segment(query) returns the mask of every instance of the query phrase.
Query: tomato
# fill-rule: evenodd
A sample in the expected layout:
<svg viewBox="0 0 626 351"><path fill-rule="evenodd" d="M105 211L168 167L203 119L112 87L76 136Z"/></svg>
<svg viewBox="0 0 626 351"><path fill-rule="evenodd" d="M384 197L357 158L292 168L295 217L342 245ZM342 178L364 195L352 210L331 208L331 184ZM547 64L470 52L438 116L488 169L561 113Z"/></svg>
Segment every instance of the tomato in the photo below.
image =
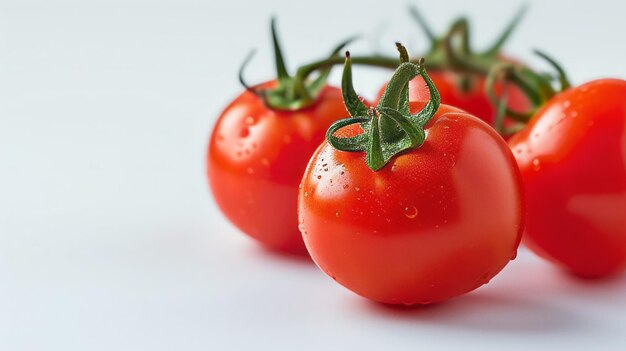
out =
<svg viewBox="0 0 626 351"><path fill-rule="evenodd" d="M361 296L380 302L392 304L425 304L439 302L471 291L486 283L515 257L523 228L523 206L521 192L521 179L513 155L504 140L488 125L465 112L442 104L425 128L426 138L421 146L396 155L381 170L373 171L366 165L364 153L339 151L325 141L315 153L305 172L299 197L299 220L305 243L315 263L337 282ZM419 110L424 104L411 103L411 111ZM357 135L359 128L351 128L347 136Z"/></svg>
<svg viewBox="0 0 626 351"><path fill-rule="evenodd" d="M525 241L530 248L578 276L589 278L603 277L623 271L626 265L626 81L614 79L603 79L572 88L555 96L535 114L526 129L514 136L510 142L523 177L528 208L525 236Z"/></svg>
<svg viewBox="0 0 626 351"><path fill-rule="evenodd" d="M284 111L267 107L263 100L251 92L246 91L234 100L220 115L211 135L207 159L207 172L211 189L218 206L230 221L243 231L269 248L294 253L307 254L298 228L297 211L298 186L310 157L321 143L330 124L340 117L347 115L342 99L341 90L335 87L325 86L312 106L294 111ZM266 83L263 87L274 86L274 82Z"/></svg>
<svg viewBox="0 0 626 351"><path fill-rule="evenodd" d="M492 104L486 91L485 84L486 80L484 76L474 74L470 76L464 76L449 70L434 70L428 73L436 86L441 96L442 103L457 107L479 118L491 126L495 125L496 107ZM507 105L512 109L518 111L525 111L529 109L530 103L523 92L517 87L511 84L506 87L507 97ZM429 97L429 91L422 77L418 76L410 82L410 99L413 101L428 101ZM503 84L499 82L494 85L495 92L499 95L504 94ZM386 86L386 83L379 91L378 98L380 98ZM511 126L512 124L510 120L505 120L505 126ZM466 83L462 83L463 79L466 79Z"/></svg>

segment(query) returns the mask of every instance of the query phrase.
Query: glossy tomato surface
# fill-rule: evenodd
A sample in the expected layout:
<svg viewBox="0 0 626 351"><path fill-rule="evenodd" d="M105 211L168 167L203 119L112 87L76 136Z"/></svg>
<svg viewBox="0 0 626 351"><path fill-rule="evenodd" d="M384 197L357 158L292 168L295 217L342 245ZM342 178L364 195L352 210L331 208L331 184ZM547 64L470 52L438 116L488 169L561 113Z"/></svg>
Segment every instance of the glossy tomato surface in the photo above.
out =
<svg viewBox="0 0 626 351"><path fill-rule="evenodd" d="M425 304L442 301L473 290L486 283L515 257L522 230L523 210L520 175L510 149L494 130L481 121L457 109L442 104L437 113L426 127L427 138L422 146L395 157L381 170L374 172L366 166L364 153L338 151L325 142L314 155L305 173L299 199L300 227L307 247L317 265L336 281L358 294L375 301L393 304Z"/></svg>
<svg viewBox="0 0 626 351"><path fill-rule="evenodd" d="M604 276L624 270L626 266L626 80L606 79L591 82L564 92L551 99L548 104L537 113L525 130L514 136L510 141L524 180L528 207L525 242L542 256L547 257L579 276L591 278Z"/></svg>
<svg viewBox="0 0 626 351"><path fill-rule="evenodd" d="M492 104L485 90L485 78L477 75L470 76L466 83L468 85L464 88L461 82L462 76L454 72L441 70L442 71L429 71L429 75L440 93L442 103L459 108L479 118L492 126L494 125L496 113L496 109ZM521 90L513 85L506 87L508 106L515 111L526 111L530 107L530 103ZM430 95L426 84L420 75L410 82L409 91L411 101L428 101ZM497 94L503 94L503 85L500 83L496 83L494 88ZM385 84L380 90L378 96L380 98L386 86Z"/></svg>
<svg viewBox="0 0 626 351"><path fill-rule="evenodd" d="M262 100L250 92L245 92L238 97L223 111L214 128L210 140L207 161L207 172L211 189L217 204L229 220L241 230L269 248L294 253L307 254L298 229L297 210L298 186L310 157L323 140L327 129L335 120L347 116L340 89L326 86L313 106L295 112L274 110L265 106Z"/></svg>

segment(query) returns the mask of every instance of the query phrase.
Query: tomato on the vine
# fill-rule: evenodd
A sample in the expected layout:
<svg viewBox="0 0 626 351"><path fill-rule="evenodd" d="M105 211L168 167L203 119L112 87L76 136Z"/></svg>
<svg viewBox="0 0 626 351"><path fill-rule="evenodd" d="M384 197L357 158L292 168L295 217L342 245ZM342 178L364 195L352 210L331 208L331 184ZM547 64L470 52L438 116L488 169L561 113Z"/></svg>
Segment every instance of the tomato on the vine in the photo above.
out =
<svg viewBox="0 0 626 351"><path fill-rule="evenodd" d="M525 13L525 7L520 10L502 33L489 48L481 52L475 52L471 47L469 41L469 21L465 18L461 18L453 22L445 35L441 37L436 36L416 8L412 7L410 11L430 41L430 49L425 56L430 77L438 89L442 103L459 108L484 121L491 126L496 126L497 106L493 105L487 93L486 78L490 70L496 65L506 63L514 63L518 61L502 55L501 49ZM527 110L530 106L530 102L524 93L515 85L496 82L493 88L498 95L507 94L507 105L516 110ZM409 100L414 101L429 101L429 90L423 78L419 75L410 82ZM505 136L510 136L515 130L516 123L506 118L500 131ZM383 96L387 83L378 91L378 98Z"/></svg>
<svg viewBox="0 0 626 351"><path fill-rule="evenodd" d="M305 77L292 77L287 73L276 37L274 20L272 26L278 75L277 80L249 88L230 103L219 117L211 135L207 157L207 172L211 189L217 204L229 220L241 230L269 248L292 253L307 254L298 228L297 215L297 197L300 180L310 157L322 141L329 126L338 118L345 117L347 113L343 104L341 90L325 84L330 68L323 69L316 80L307 81ZM340 50L344 43L333 52L333 57Z"/></svg>
<svg viewBox="0 0 626 351"><path fill-rule="evenodd" d="M609 275L626 270L626 81L615 79L602 79L571 88L553 97L538 111L525 129L511 138L510 143L523 177L528 208L525 236L525 241L531 249L581 277L595 278Z"/></svg>
<svg viewBox="0 0 626 351"><path fill-rule="evenodd" d="M442 103L462 109L470 114L479 118L488 124L494 127L497 113L497 107L492 104L486 92L486 80L484 76L473 74L466 74L445 70L436 70L429 73L440 94ZM516 110L525 110L530 107L530 103L522 91L517 87L513 85L504 85L500 83L496 83L495 88L496 93L500 95L505 93L509 96L507 105ZM428 89L422 77L417 77L410 82L410 101L429 101L429 96ZM386 83L381 89L378 96L381 97L386 87ZM506 119L505 126L512 126L512 122Z"/></svg>
<svg viewBox="0 0 626 351"><path fill-rule="evenodd" d="M484 122L454 107L440 105L437 91L422 66L409 63L404 47L399 48L405 59L392 78L386 92L376 107L369 108L359 100L352 87L349 55L344 70L344 100L352 118L337 121L329 130L326 140L314 154L303 178L299 199L300 228L311 257L320 268L340 284L360 295L375 301L393 304L426 304L442 301L471 291L486 283L514 258L522 234L523 212L520 175L511 151L499 135ZM428 83L431 98L428 103L408 103L407 83L418 74Z"/></svg>

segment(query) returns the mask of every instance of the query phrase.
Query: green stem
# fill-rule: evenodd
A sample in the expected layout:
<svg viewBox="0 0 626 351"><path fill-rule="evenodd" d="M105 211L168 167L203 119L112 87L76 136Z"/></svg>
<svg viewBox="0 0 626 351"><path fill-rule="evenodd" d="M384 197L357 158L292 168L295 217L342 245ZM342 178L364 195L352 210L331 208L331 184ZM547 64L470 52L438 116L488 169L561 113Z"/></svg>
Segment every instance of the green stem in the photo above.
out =
<svg viewBox="0 0 626 351"><path fill-rule="evenodd" d="M338 150L351 152L366 151L366 162L369 168L376 171L382 168L397 154L421 146L425 139L424 125L431 119L438 109L440 101L439 93L423 67L424 59L420 60L418 65L408 61L408 55L405 48L398 43L401 63L392 76L376 108L367 108L359 99L352 85L351 58L348 52L346 56L342 85L346 107L352 117L340 120L331 125L326 135L327 141ZM421 75L429 88L430 94L430 100L422 110L415 115L411 115L409 110L408 93L409 82L418 75ZM355 123L360 124L364 132L355 136L345 138L335 136L335 132L342 128Z"/></svg>

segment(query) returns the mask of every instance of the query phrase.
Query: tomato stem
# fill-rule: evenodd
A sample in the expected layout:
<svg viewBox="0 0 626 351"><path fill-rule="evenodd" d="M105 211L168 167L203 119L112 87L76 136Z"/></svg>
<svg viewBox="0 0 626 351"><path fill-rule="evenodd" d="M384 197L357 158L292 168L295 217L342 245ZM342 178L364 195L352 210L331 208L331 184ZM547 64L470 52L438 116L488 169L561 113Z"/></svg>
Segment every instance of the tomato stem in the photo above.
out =
<svg viewBox="0 0 626 351"><path fill-rule="evenodd" d="M559 81L559 87L558 89L553 86L553 76L544 74L538 73L525 66L508 63L494 66L488 75L486 81L486 91L493 104L502 108L506 115L516 121L526 124L539 108L543 105L556 94L569 88L570 83L564 70L556 61L541 51L535 50L536 54L548 62L557 72L557 77ZM531 103L532 107L526 111L515 111L509 108L500 96L495 92L495 82L512 83L522 91Z"/></svg>
<svg viewBox="0 0 626 351"><path fill-rule="evenodd" d="M396 155L407 150L416 148L422 145L425 139L424 127L436 112L440 103L440 96L434 84L426 72L424 65L424 59L420 59L417 64L410 62L405 46L397 43L401 63L392 76L377 106L373 107L367 107L355 92L352 81L351 63L352 59L348 51L346 55L342 84L345 105L352 118L343 119L336 122L327 131L326 138L331 145L339 150L353 152L366 152L366 162L369 168L375 171L380 170ZM409 82L418 75L422 76L428 86L430 94L430 99L423 109L416 114L411 114L409 102ZM339 137L335 135L337 131L347 126L359 123L364 133L349 137Z"/></svg>

